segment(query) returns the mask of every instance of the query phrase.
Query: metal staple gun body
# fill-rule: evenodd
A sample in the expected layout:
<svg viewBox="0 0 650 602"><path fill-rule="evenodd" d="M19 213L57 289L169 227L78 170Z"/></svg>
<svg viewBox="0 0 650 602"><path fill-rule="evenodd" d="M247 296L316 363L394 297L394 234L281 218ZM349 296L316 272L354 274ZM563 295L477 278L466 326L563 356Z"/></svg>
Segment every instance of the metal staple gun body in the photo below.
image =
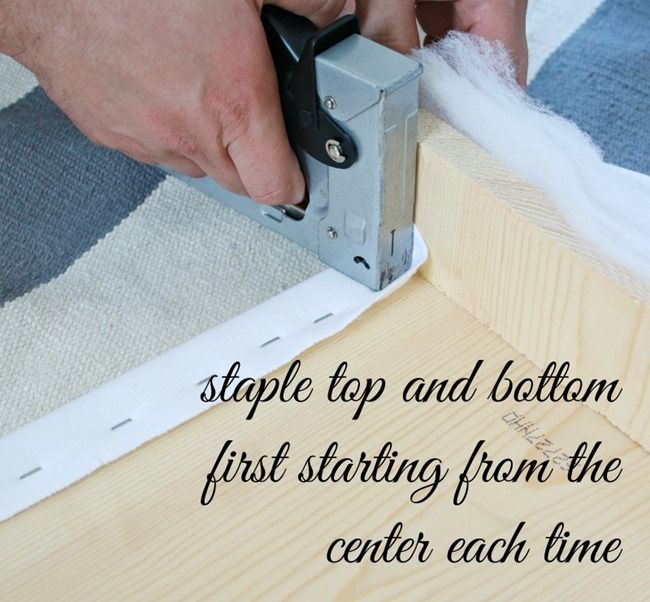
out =
<svg viewBox="0 0 650 602"><path fill-rule="evenodd" d="M285 122L290 141L299 159L307 184L307 197L301 205L270 206L257 204L248 198L230 193L209 178L194 179L179 175L183 180L232 208L317 254L321 261L374 290L381 290L409 269L412 257L417 131L418 86L421 67L417 62L362 37L355 16L345 17L319 31L308 20L267 5L262 16L277 72Z"/></svg>

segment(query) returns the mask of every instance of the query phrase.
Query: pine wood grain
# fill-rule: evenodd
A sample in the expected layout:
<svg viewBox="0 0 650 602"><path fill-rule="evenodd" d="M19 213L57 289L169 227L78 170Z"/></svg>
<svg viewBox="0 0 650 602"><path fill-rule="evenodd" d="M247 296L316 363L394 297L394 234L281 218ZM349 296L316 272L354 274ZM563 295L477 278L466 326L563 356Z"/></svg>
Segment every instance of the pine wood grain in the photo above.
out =
<svg viewBox="0 0 650 602"><path fill-rule="evenodd" d="M589 405L646 448L650 450L650 293L647 285L591 252L565 224L547 195L508 171L485 152L450 127L427 113L421 112L416 222L429 246L430 256L422 274L537 365L544 366L551 361L570 361L575 375L585 378L620 379L624 389L622 397L613 405L600 402Z"/></svg>
<svg viewBox="0 0 650 602"><path fill-rule="evenodd" d="M356 374L388 378L389 390L381 401L367 407L359 423L351 422L351 409L333 406L320 397L302 405L290 404L265 408L253 422L244 422L245 407L221 405L99 471L0 526L0 600L68 599L73 600L169 599L260 600L436 600L642 599L650 586L646 555L650 547L650 464L647 453L598 415L582 406L494 404L478 399L467 404L403 405L398 396L407 377L463 376L480 357L487 361L478 385L483 392L505 360L516 359L516 374L535 376L539 371L497 336L422 278L417 276L396 294L375 307L344 332L304 354L305 370L314 378L316 391L324 391L329 372L344 358ZM225 438L250 452L270 452L287 438L293 445L288 471L295 472L306 454L323 450L328 441L339 440L342 454L374 449L391 439L403 456L440 456L458 472L475 441L484 438L493 456L542 458L503 418L511 410L523 412L560 448L570 452L581 439L604 439L606 456L620 455L624 463L623 475L615 484L574 485L559 477L542 486L521 484L475 485L463 506L451 507L451 480L429 501L417 506L409 502L410 485L298 485L294 479L263 485L232 483L223 487L210 507L198 505L203 480ZM433 541L436 559L424 564L330 565L323 556L328 543L337 536L382 537L398 519L404 522L406 536L422 531ZM442 549L456 536L507 536L519 520L525 520L534 555L521 565L449 565ZM596 538L622 537L625 551L614 565L547 565L540 560L544 534L561 519L576 536Z"/></svg>

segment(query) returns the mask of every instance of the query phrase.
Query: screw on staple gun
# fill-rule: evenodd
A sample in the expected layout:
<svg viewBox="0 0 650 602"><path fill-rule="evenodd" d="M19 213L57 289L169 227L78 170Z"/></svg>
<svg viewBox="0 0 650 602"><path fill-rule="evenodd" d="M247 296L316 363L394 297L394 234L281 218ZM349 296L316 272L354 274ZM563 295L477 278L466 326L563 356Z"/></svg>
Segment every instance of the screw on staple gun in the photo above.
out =
<svg viewBox="0 0 650 602"><path fill-rule="evenodd" d="M418 95L418 82L422 67L417 62L360 36L357 17L347 15L320 31L308 20L273 6L266 6L261 15L278 75L279 89L288 136L299 160L307 183L307 196L301 205L262 206L245 197L230 193L209 178L194 179L175 173L186 182L252 219L317 254L321 261L374 290L380 290L408 270L412 261Z"/></svg>

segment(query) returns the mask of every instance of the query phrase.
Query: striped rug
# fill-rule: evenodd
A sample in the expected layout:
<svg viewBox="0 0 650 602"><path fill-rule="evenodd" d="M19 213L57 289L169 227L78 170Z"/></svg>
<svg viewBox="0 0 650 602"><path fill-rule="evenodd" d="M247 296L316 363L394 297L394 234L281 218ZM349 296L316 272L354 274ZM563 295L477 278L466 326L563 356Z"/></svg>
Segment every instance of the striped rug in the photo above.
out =
<svg viewBox="0 0 650 602"><path fill-rule="evenodd" d="M192 337L256 305L323 269L315 258L293 244L256 225L156 169L134 163L119 154L92 146L48 100L29 73L6 57L0 56L0 435L5 434ZM531 47L531 93L591 133L611 161L647 173L650 142L647 105L650 68L645 32L650 24L647 0L531 0L529 27Z"/></svg>

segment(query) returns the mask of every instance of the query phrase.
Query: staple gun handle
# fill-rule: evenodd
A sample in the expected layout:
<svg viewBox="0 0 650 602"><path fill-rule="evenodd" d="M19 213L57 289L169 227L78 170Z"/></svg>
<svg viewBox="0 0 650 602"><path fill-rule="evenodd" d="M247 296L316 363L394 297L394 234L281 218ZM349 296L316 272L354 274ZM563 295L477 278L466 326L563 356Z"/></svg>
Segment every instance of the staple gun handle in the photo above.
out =
<svg viewBox="0 0 650 602"><path fill-rule="evenodd" d="M300 148L319 161L331 167L345 169L354 164L358 157L356 144L348 134L322 107L318 94L316 74L316 57L345 39L360 32L357 18L353 15L345 16L319 31L310 20L271 5L266 5L262 12L262 20L278 77L279 89L288 136L294 148ZM336 155L331 153L332 144L336 146Z"/></svg>

